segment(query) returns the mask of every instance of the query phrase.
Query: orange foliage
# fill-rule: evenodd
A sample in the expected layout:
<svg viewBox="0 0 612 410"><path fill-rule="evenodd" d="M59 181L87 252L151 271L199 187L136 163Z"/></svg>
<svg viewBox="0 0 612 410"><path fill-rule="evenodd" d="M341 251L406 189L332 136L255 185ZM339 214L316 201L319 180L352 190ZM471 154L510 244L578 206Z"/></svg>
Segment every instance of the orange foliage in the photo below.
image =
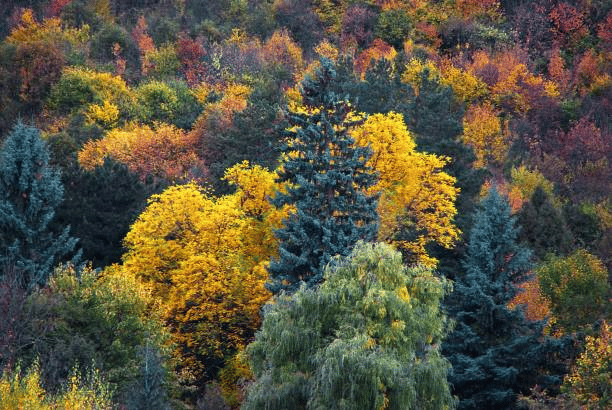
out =
<svg viewBox="0 0 612 410"><path fill-rule="evenodd" d="M574 7L565 2L561 2L554 7L549 14L553 26L552 31L556 36L555 41L559 46L572 46L589 33L584 21L584 13L578 10Z"/></svg>
<svg viewBox="0 0 612 410"><path fill-rule="evenodd" d="M282 29L282 30L274 32L272 36L266 41L262 48L262 57L263 61L287 68L291 73L296 74L300 72L304 66L301 47L295 43L291 38L286 29Z"/></svg>
<svg viewBox="0 0 612 410"><path fill-rule="evenodd" d="M117 129L110 131L102 140L92 140L88 141L78 155L79 162L84 169L91 169L102 164L105 157L110 157L127 165L130 170L140 175L143 179L149 176L159 177L172 180L190 179L193 169L202 165L194 150L195 143L191 135L171 125L160 124L154 129L144 126L136 126L126 129Z"/></svg>
<svg viewBox="0 0 612 410"><path fill-rule="evenodd" d="M465 18L469 18L483 16L487 16L495 20L499 19L501 17L500 2L497 0L457 0L457 7L461 14Z"/></svg>
<svg viewBox="0 0 612 410"><path fill-rule="evenodd" d="M544 80L541 76L534 75L527 67L529 59L525 51L519 48L515 48L510 50L504 51L492 56L486 52L482 51L474 53L473 63L468 67L468 71L480 77L491 89L493 101L510 110L523 113L529 111L542 96L557 98L560 94L554 82Z"/></svg>
<svg viewBox="0 0 612 410"><path fill-rule="evenodd" d="M420 21L416 23L416 27L417 31L426 42L428 44L433 47L438 48L442 45L443 42L438 33L438 28L434 25L424 21Z"/></svg>
<svg viewBox="0 0 612 410"><path fill-rule="evenodd" d="M588 49L584 54L577 65L576 71L577 79L580 89L581 93L584 94L588 88L592 85L596 77L600 72L597 57L593 51L594 50Z"/></svg>
<svg viewBox="0 0 612 410"><path fill-rule="evenodd" d="M512 309L516 307L522 306L526 319L533 321L540 321L550 316L550 305L548 300L541 293L537 276L534 276L533 278L519 285L520 292L508 303L508 308Z"/></svg>
<svg viewBox="0 0 612 410"><path fill-rule="evenodd" d="M553 49L552 54L549 61L548 71L552 80L554 80L558 87L563 93L569 91L570 84L571 74L565 67L565 63L561 55L559 47Z"/></svg>
<svg viewBox="0 0 612 410"><path fill-rule="evenodd" d="M150 64L146 58L146 54L150 52L155 50L155 46L153 41L151 37L147 34L147 24L144 16L140 16L138 20L137 24L134 28L131 34L133 39L137 43L140 50L142 62L142 71L145 76L150 68Z"/></svg>
<svg viewBox="0 0 612 410"><path fill-rule="evenodd" d="M360 53L355 60L354 65L355 72L359 74L362 79L363 79L367 70L371 64L372 60L377 61L381 59L393 60L397 54L396 50L390 45L380 39L375 39L370 47Z"/></svg>
<svg viewBox="0 0 612 410"><path fill-rule="evenodd" d="M195 86L201 82L204 78L206 71L202 62L202 57L206 56L206 51L200 43L187 37L180 37L177 42L176 52L181 64L187 83L191 86Z"/></svg>

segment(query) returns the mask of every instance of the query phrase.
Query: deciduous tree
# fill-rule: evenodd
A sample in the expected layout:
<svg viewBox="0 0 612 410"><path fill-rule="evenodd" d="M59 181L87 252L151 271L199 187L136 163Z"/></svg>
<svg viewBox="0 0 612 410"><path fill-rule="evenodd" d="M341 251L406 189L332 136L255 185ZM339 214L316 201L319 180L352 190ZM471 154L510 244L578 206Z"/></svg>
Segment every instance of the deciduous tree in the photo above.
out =
<svg viewBox="0 0 612 410"><path fill-rule="evenodd" d="M379 221L378 239L397 244L405 253L406 260L411 263L434 264L435 260L427 254L427 245L434 242L449 249L458 238L459 232L453 222L456 213L455 202L458 192L454 185L456 180L442 171L448 160L443 157L416 151L416 145L406 127L402 115L391 112L387 114L373 114L361 125L354 128L351 133L358 145L371 147L372 155L366 164L378 172L378 181L369 191L380 195L378 206Z"/></svg>
<svg viewBox="0 0 612 410"><path fill-rule="evenodd" d="M536 273L539 279L542 294L550 301L551 309L557 324L562 331L570 333L581 330L587 329L598 320L607 318L611 314L609 306L610 288L608 281L608 272L598 258L583 249L579 249L568 256L558 256L550 258L537 268Z"/></svg>
<svg viewBox="0 0 612 410"><path fill-rule="evenodd" d="M326 270L324 282L317 288L302 287L291 296L284 294L266 307L262 329L247 350L256 380L249 388L242 409L313 409L317 408L336 409L420 408L427 409L452 409L455 404L445 379L449 364L440 354L438 345L446 333L446 321L439 304L448 286L446 281L419 267L409 268L403 266L401 254L385 244L368 244L360 242L348 257L335 259Z"/></svg>
<svg viewBox="0 0 612 410"><path fill-rule="evenodd" d="M161 194L152 197L148 206L135 223L124 241L129 251L124 255L123 269L136 275L152 287L154 295L161 303L162 314L176 344L176 354L181 360L178 368L182 384L203 387L235 352L246 344L260 324L260 308L271 294L263 287L268 275L265 267L272 256L276 254L276 240L273 233L285 214L270 205L267 198L277 189L273 174L259 167L250 168L245 163L228 170L227 179L238 188L234 194L216 198L206 195L194 184L170 187Z"/></svg>

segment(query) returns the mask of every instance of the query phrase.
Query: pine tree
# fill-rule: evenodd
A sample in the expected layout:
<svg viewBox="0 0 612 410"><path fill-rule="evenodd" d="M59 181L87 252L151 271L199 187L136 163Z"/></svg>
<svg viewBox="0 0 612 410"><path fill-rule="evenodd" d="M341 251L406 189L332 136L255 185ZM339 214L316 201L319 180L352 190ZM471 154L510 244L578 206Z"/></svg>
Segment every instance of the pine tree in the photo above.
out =
<svg viewBox="0 0 612 410"><path fill-rule="evenodd" d="M23 284L29 290L45 284L55 265L61 258L72 252L78 240L69 236L69 227L64 228L58 236L50 230L50 224L55 214L55 210L63 200L63 189L59 173L49 166L49 154L46 144L41 140L39 131L20 122L7 137L0 152L0 250L0 264L10 265L12 262L22 274Z"/></svg>
<svg viewBox="0 0 612 410"><path fill-rule="evenodd" d="M279 182L287 184L287 192L278 194L272 201L275 206L293 205L295 212L284 223L284 227L275 232L279 241L279 259L271 262L269 268L272 281L269 289L276 293L281 289L296 290L301 280L312 286L322 281L324 268L334 255L348 255L357 240L372 241L377 233L377 196L369 196L364 192L376 183L376 175L366 164L371 155L370 148L355 146L353 138L349 134L349 129L360 122L351 120L352 109L349 103L340 99L330 88L334 81L336 74L329 60L322 59L320 68L314 78L308 78L301 83L301 91L306 113L290 113L289 120L293 130L288 132L288 141L283 148L286 159L279 173Z"/></svg>
<svg viewBox="0 0 612 410"><path fill-rule="evenodd" d="M325 280L319 287L309 288L304 285L292 295L280 295L267 308L262 328L247 351L256 380L249 387L242 409L331 409L452 409L455 403L445 377L449 367L447 361L440 355L439 344L446 333L446 319L439 305L448 283L422 267L403 267L401 254L386 244L368 244L359 242L349 257L335 259L326 269Z"/></svg>
<svg viewBox="0 0 612 410"><path fill-rule="evenodd" d="M455 290L446 303L449 315L456 320L456 327L443 345L443 354L453 363L449 378L454 391L460 398L459 409L512 409L518 392L528 394L528 389L534 385L539 368L547 364L548 354L563 343L538 343L539 323L527 322L520 309L508 310L508 302L517 294L517 284L523 280L531 267L529 250L517 244L518 230L508 202L493 188L476 212L474 218L474 225L470 235L466 257L463 261L465 275L459 277L455 285ZM552 376L542 379L542 383L552 383L561 381Z"/></svg>

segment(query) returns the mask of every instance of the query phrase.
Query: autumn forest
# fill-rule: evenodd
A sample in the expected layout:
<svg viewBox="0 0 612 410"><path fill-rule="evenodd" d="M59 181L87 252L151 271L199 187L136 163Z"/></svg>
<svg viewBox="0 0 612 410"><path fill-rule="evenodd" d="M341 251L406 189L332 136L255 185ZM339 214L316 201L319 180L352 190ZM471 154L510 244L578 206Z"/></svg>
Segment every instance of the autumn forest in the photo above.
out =
<svg viewBox="0 0 612 410"><path fill-rule="evenodd" d="M612 0L12 0L0 6L0 409L185 410L612 409Z"/></svg>

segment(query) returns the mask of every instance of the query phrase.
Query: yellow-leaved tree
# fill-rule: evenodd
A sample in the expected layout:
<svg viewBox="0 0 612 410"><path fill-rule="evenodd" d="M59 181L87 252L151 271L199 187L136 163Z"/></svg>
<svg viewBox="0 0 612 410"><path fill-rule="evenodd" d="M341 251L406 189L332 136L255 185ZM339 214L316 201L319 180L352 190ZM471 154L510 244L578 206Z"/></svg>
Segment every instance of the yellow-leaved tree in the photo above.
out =
<svg viewBox="0 0 612 410"><path fill-rule="evenodd" d="M285 211L273 209L266 200L275 190L275 174L259 167L243 163L230 168L226 174L226 179L237 188L234 194L216 198L210 196L195 184L170 187L161 194L153 196L124 240L128 250L123 259L123 269L134 273L150 285L159 302L163 316L177 346L176 352L180 362L179 373L183 383L204 386L204 382L214 376L228 358L246 344L260 325L260 308L271 296L264 286L267 279L266 264L276 252L276 242L273 232L283 219Z"/></svg>
<svg viewBox="0 0 612 410"><path fill-rule="evenodd" d="M471 105L467 111L464 120L464 126L463 141L468 145L472 147L476 156L475 167L486 167L488 164L495 163L496 165L503 164L509 147L504 138L502 131L502 125L497 110L489 103Z"/></svg>
<svg viewBox="0 0 612 410"><path fill-rule="evenodd" d="M427 254L426 246L433 242L445 247L450 247L459 236L459 232L453 221L456 212L455 201L459 190L455 186L456 179L442 171L447 159L431 154L417 152L415 143L407 129L401 114L391 112L387 114L373 114L351 133L358 145L369 145L374 153L368 163L379 173L379 181L371 190L380 194L378 209L380 221L378 236L379 240L395 243L409 255L409 260L431 266L436 264L436 260Z"/></svg>

